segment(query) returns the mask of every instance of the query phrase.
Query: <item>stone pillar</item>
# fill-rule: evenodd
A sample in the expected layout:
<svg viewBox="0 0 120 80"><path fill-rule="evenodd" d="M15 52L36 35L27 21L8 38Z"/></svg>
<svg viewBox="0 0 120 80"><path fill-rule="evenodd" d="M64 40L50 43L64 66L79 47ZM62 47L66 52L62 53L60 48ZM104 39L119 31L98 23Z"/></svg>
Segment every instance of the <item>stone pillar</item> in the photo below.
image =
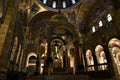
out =
<svg viewBox="0 0 120 80"><path fill-rule="evenodd" d="M83 64L85 64L84 61L85 61L83 51L82 44L80 44L79 47L79 53L80 65L80 71L83 72L84 70L85 65Z"/></svg>
<svg viewBox="0 0 120 80"><path fill-rule="evenodd" d="M41 57L37 56L36 66L35 75L39 75L40 73L40 58Z"/></svg>
<svg viewBox="0 0 120 80"><path fill-rule="evenodd" d="M47 57L51 57L51 47L50 46L51 42L49 41L48 40L47 51Z"/></svg>
<svg viewBox="0 0 120 80"><path fill-rule="evenodd" d="M38 41L37 46L37 55L36 66L35 75L39 75L40 73L40 49L39 51L40 47L40 43Z"/></svg>
<svg viewBox="0 0 120 80"><path fill-rule="evenodd" d="M18 62L18 71L21 71L21 66L23 55L23 49L21 47L20 54Z"/></svg>
<svg viewBox="0 0 120 80"><path fill-rule="evenodd" d="M118 73L116 63L115 65L114 59L112 55L109 50L107 44L106 46L105 44L104 49L106 56L108 68L110 76L110 77L115 78L119 77L118 76Z"/></svg>
<svg viewBox="0 0 120 80"><path fill-rule="evenodd" d="M68 51L71 51L67 48L65 48L65 50L63 52L63 68L65 68L67 73L69 73L70 67L70 58L68 56L70 55L67 55L71 52Z"/></svg>
<svg viewBox="0 0 120 80"><path fill-rule="evenodd" d="M94 49L93 47L92 52L94 63L94 67L95 71L98 71L98 64L96 55L95 51L95 47ZM92 47L92 46L91 45L91 47Z"/></svg>
<svg viewBox="0 0 120 80"><path fill-rule="evenodd" d="M0 79L3 78L2 80L5 80L5 78L4 78L6 74L7 70L7 61L6 63L7 59L8 51L10 47L10 41L7 39L10 38L6 35L8 35L8 31L9 25L11 18L11 8L8 8L8 10L5 17L4 22L1 26L0 29ZM1 77L1 75L2 75L2 76Z"/></svg>
<svg viewBox="0 0 120 80"><path fill-rule="evenodd" d="M67 55L67 50L66 50L64 51L63 52L63 67L66 68L66 56L67 58L66 53Z"/></svg>
<svg viewBox="0 0 120 80"><path fill-rule="evenodd" d="M74 54L75 66L75 72L78 73L80 72L80 64L79 51L79 41L75 41L77 42L74 42Z"/></svg>
<svg viewBox="0 0 120 80"><path fill-rule="evenodd" d="M21 54L20 62L19 66L19 70L23 72L26 72L26 64L27 58L28 46L28 42L26 42L23 44L23 48Z"/></svg>
<svg viewBox="0 0 120 80"><path fill-rule="evenodd" d="M19 43L17 47L17 48L14 54L15 55L13 61L13 70L12 68L13 71L17 71L18 64L16 63L17 55L18 55Z"/></svg>
<svg viewBox="0 0 120 80"><path fill-rule="evenodd" d="M21 51L21 44L20 46L19 44L18 51L16 58L16 62L15 60L17 67L17 71L19 71L19 64Z"/></svg>
<svg viewBox="0 0 120 80"><path fill-rule="evenodd" d="M86 55L86 51L87 51L85 48L85 46L82 46L83 53L84 63L84 69L85 67L84 71L87 71L88 67Z"/></svg>
<svg viewBox="0 0 120 80"><path fill-rule="evenodd" d="M50 65L51 61L48 61L52 59L50 59L51 57L51 47L50 46L51 42L50 41L52 40L48 40L47 49L47 56L44 63L44 74L46 74L50 75L51 73L52 63L50 67ZM50 38L49 37L49 39L50 39Z"/></svg>
<svg viewBox="0 0 120 80"><path fill-rule="evenodd" d="M70 59L68 54L68 50L67 48L65 54L66 62L65 63L67 68L70 68Z"/></svg>
<svg viewBox="0 0 120 80"><path fill-rule="evenodd" d="M65 44L63 47L63 67L66 68L67 68L69 64L68 61L68 51L69 51L67 47L66 46Z"/></svg>
<svg viewBox="0 0 120 80"><path fill-rule="evenodd" d="M28 47L29 41L27 41L23 43L22 46L20 54L21 52L20 56L19 61L19 67L18 71L22 72L26 72L26 65L27 57L28 53L27 55L28 51Z"/></svg>
<svg viewBox="0 0 120 80"><path fill-rule="evenodd" d="M72 70L72 73L75 73L74 69L75 71L75 68L73 66L71 69L70 64L71 64L70 61L71 54L70 53L70 48L67 48L65 52L65 57L64 55L65 61L65 65L67 66L65 66L67 70L68 73L71 73ZM74 54L73 52L72 54ZM73 58L73 55L72 56ZM74 62L74 59L73 60Z"/></svg>

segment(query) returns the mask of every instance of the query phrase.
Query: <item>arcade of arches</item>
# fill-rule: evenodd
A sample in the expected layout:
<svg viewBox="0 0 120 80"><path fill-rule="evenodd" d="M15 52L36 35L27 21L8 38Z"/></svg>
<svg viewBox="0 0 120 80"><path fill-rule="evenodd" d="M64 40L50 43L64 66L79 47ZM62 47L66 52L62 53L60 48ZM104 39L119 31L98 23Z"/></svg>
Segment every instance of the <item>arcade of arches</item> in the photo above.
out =
<svg viewBox="0 0 120 80"><path fill-rule="evenodd" d="M120 0L1 0L0 3L0 80L35 80L33 79L40 80L55 80L59 80L63 79L64 80L68 79L73 80L97 80L108 79L106 80L113 79L120 79L120 4ZM77 75L75 76L72 75Z"/></svg>

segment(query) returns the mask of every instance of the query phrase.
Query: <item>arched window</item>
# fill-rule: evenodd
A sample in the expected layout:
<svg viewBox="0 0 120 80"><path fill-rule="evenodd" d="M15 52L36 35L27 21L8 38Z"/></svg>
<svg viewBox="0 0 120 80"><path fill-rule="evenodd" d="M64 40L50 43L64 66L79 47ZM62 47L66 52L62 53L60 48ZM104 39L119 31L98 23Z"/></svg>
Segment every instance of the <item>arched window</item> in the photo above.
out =
<svg viewBox="0 0 120 80"><path fill-rule="evenodd" d="M103 25L103 23L100 19L99 23L99 27L102 27Z"/></svg>
<svg viewBox="0 0 120 80"><path fill-rule="evenodd" d="M95 32L96 30L94 25L92 28L92 32Z"/></svg>
<svg viewBox="0 0 120 80"><path fill-rule="evenodd" d="M53 1L52 7L55 8L56 8L56 1Z"/></svg>
<svg viewBox="0 0 120 80"><path fill-rule="evenodd" d="M108 45L109 47L109 49L113 58L115 65L118 71L118 74L120 74L120 40L116 38L114 38L110 40Z"/></svg>
<svg viewBox="0 0 120 80"><path fill-rule="evenodd" d="M39 3L45 5L45 7L49 9L49 10L58 11L58 9L66 9L70 7L76 6L82 2L82 0L37 0Z"/></svg>
<svg viewBox="0 0 120 80"><path fill-rule="evenodd" d="M30 62L30 57L32 57L32 56L37 58L37 57L36 53L30 53L27 58L26 68L27 67L30 65L35 65L37 64L33 63L32 64L28 62Z"/></svg>
<svg viewBox="0 0 120 80"><path fill-rule="evenodd" d="M47 0L43 0L43 3L46 4L47 2Z"/></svg>
<svg viewBox="0 0 120 80"><path fill-rule="evenodd" d="M74 4L77 2L75 0L71 0L73 5Z"/></svg>
<svg viewBox="0 0 120 80"><path fill-rule="evenodd" d="M27 58L26 69L27 67L26 72L29 73L33 73L35 71L36 65L37 56L36 53L30 53Z"/></svg>
<svg viewBox="0 0 120 80"><path fill-rule="evenodd" d="M112 15L109 13L107 16L107 20L108 22L112 21Z"/></svg>
<svg viewBox="0 0 120 80"><path fill-rule="evenodd" d="M63 8L66 8L66 1L64 1L62 2Z"/></svg>
<svg viewBox="0 0 120 80"><path fill-rule="evenodd" d="M88 68L88 71L93 71L94 69L94 65L93 67L94 63L92 52L91 50L87 50L86 52L86 56ZM91 67L91 65L92 65L92 66ZM90 66L90 67L89 68L89 66Z"/></svg>
<svg viewBox="0 0 120 80"><path fill-rule="evenodd" d="M105 70L107 66L103 63L107 63L106 54L105 56L104 47L103 49L102 45L97 45L95 49L95 56L96 54L98 64L103 64L97 67L99 67L99 70Z"/></svg>

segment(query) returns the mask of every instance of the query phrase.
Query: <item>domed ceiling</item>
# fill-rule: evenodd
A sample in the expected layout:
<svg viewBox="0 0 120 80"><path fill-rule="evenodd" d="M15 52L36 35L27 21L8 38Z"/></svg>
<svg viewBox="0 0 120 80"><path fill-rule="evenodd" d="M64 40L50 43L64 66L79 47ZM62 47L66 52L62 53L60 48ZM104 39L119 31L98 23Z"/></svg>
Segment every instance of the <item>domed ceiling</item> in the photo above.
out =
<svg viewBox="0 0 120 80"><path fill-rule="evenodd" d="M43 5L47 8L55 11L55 10L59 11L57 10L63 9L61 10L67 9L71 7L73 7L81 3L82 0L38 0L39 3Z"/></svg>

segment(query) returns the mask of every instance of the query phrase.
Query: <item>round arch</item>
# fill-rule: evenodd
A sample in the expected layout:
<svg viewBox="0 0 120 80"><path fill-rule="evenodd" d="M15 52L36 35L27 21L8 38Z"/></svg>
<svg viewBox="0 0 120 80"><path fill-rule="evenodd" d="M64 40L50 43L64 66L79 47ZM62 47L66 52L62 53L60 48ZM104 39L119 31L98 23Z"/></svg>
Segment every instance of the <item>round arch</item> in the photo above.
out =
<svg viewBox="0 0 120 80"><path fill-rule="evenodd" d="M97 58L99 64L104 63L106 63L107 62L106 57L103 46L101 45L97 45L95 49L95 54Z"/></svg>
<svg viewBox="0 0 120 80"><path fill-rule="evenodd" d="M87 64L89 65L93 65L94 63L93 59L92 52L89 48L86 52Z"/></svg>
<svg viewBox="0 0 120 80"><path fill-rule="evenodd" d="M109 48L116 47L114 46L120 47L120 40L116 38L113 38L109 41L108 46Z"/></svg>
<svg viewBox="0 0 120 80"><path fill-rule="evenodd" d="M49 20L55 13L56 15L56 12L50 11L43 11L45 12L41 12L33 16L30 20L31 21L28 21L29 26L32 27L37 23L44 19L45 20Z"/></svg>
<svg viewBox="0 0 120 80"><path fill-rule="evenodd" d="M30 53L27 57L26 63L26 67L30 66L29 65L29 59L32 55L33 56L37 58L37 54L35 53Z"/></svg>
<svg viewBox="0 0 120 80"><path fill-rule="evenodd" d="M60 66L58 67L63 67L63 57L64 59L63 54L64 54L64 50L63 46L65 46L65 41L63 39L59 38L55 37L57 38L53 38L51 42L51 49L54 51L51 51L51 55L53 59L53 65L58 65ZM55 67L57 66L53 66ZM58 64L56 64L56 63L57 63Z"/></svg>
<svg viewBox="0 0 120 80"><path fill-rule="evenodd" d="M95 49L95 53L97 60L98 64L102 64L99 66L98 65L98 69L101 70L105 70L107 67L108 66L104 63L107 63L106 55L104 51L104 49L102 45L97 45Z"/></svg>
<svg viewBox="0 0 120 80"><path fill-rule="evenodd" d="M109 41L108 46L108 47L112 57L115 64L114 66L116 66L118 74L120 74L120 40L116 38L113 38Z"/></svg>
<svg viewBox="0 0 120 80"><path fill-rule="evenodd" d="M71 33L71 34L73 38L74 36L73 41L75 41L79 40L79 33L75 30L75 26L70 23L66 17L62 14L57 14L53 16L52 17L49 22L47 26L47 34L49 34L48 37L54 34L53 30L58 27L62 28L62 29L66 30ZM55 17L54 18L54 16L55 16Z"/></svg>
<svg viewBox="0 0 120 80"><path fill-rule="evenodd" d="M88 67L88 71L94 71L94 66L89 67L90 65L94 65L94 61L92 52L89 48L86 52L86 58Z"/></svg>

